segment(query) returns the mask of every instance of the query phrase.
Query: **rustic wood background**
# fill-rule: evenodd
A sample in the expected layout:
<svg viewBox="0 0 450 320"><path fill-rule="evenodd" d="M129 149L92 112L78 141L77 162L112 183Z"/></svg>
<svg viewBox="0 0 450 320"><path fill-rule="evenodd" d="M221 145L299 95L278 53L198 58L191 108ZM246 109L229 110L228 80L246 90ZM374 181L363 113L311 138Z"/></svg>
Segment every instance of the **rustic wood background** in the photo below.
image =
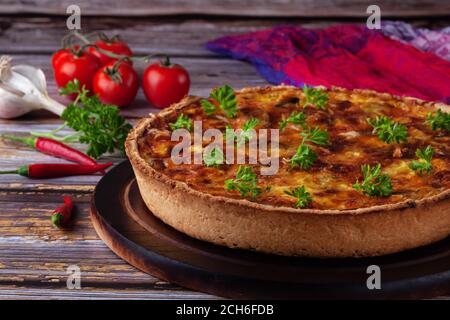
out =
<svg viewBox="0 0 450 320"><path fill-rule="evenodd" d="M206 299L215 297L187 290L147 275L128 265L112 253L97 236L88 219L88 204L98 176L77 177L37 181L11 175L2 175L0 179L0 299L75 299L119 298L134 299ZM206 95L213 86L228 83L237 88L266 84L251 65L217 56L202 47L206 41L222 35L247 32L286 23L298 23L308 27L322 27L339 22L365 22L367 5L376 3L371 0L262 0L233 1L229 0L162 0L148 1L140 0L118 1L78 0L82 13L82 32L101 30L111 35L119 32L136 54L167 53L189 70L192 82L191 94ZM60 47L60 39L65 33L65 9L72 1L30 0L26 1L2 0L0 4L0 54L10 54L14 59L14 63L27 63L42 68L47 76L50 96L58 97L50 66L50 54ZM382 10L382 17L401 18L419 26L434 28L450 25L450 2L446 0L377 1ZM25 135L32 130L45 131L62 124L58 118L46 112L36 112L15 120L0 120L0 133ZM0 169L10 169L26 163L59 161L17 144L0 140ZM61 202L62 194L68 194L76 200L76 212L72 229L61 231L52 227L49 218L51 211ZM148 105L141 91L134 105L122 111L131 122L150 112L157 111ZM73 264L80 266L82 274L82 290L66 290L66 268ZM116 156L109 156L104 158L118 163L124 159ZM141 64L137 66L140 73L145 66Z"/></svg>

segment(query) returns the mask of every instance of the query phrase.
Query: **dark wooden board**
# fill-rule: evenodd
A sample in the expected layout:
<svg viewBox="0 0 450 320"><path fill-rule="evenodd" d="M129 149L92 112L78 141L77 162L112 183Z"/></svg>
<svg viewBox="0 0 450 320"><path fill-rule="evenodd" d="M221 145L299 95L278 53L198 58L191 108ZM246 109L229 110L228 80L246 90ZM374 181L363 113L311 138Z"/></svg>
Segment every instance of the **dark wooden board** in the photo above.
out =
<svg viewBox="0 0 450 320"><path fill-rule="evenodd" d="M284 17L355 17L367 16L366 9L369 5L376 4L380 6L384 17L399 16L435 16L448 14L450 10L450 3L445 0L380 0L375 2L371 0L298 0L284 1L262 0L154 0L150 1L140 0L117 1L111 0L79 0L75 2L68 0L55 1L51 0L29 0L25 1L9 0L3 0L0 4L0 12L4 14L39 14L66 15L66 7L74 3L81 7L81 15L106 16L147 16L170 15L223 15L259 17L269 16Z"/></svg>
<svg viewBox="0 0 450 320"><path fill-rule="evenodd" d="M125 161L106 174L95 188L91 210L91 218L95 229L102 240L118 255L136 267L155 276L188 288L231 298L283 299L290 298L318 298L335 299L426 298L436 296L450 292L450 238L429 246L388 256L359 259L320 259L284 257L222 247L188 237L163 223L149 212L142 200L129 162ZM381 270L381 290L368 290L366 284L368 276L366 268L370 265L378 265Z"/></svg>

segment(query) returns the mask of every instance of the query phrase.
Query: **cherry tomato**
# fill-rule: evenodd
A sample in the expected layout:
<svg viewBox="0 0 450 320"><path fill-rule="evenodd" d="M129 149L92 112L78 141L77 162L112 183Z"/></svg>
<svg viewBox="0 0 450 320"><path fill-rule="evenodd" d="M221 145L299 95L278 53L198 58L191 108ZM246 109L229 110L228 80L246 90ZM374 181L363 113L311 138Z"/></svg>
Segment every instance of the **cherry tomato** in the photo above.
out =
<svg viewBox="0 0 450 320"><path fill-rule="evenodd" d="M81 87L84 86L92 93L92 79L97 70L100 68L100 62L96 57L86 52L78 52L75 54L71 51L70 54L66 54L62 53L57 60L54 69L55 80L58 87L65 87L68 82L77 79L79 82Z"/></svg>
<svg viewBox="0 0 450 320"><path fill-rule="evenodd" d="M63 58L68 55L72 54L72 52L70 48L62 48L54 53L52 56L51 61L52 67L55 69L58 62ZM73 48L74 51L78 51L79 49L79 45L74 45Z"/></svg>
<svg viewBox="0 0 450 320"><path fill-rule="evenodd" d="M107 39L97 40L94 44L99 48L104 50L119 55L132 56L132 52L128 45L124 42L115 37L114 36L111 40ZM108 63L113 61L117 61L118 59L113 58L106 55L100 52L94 47L89 47L88 50L91 54L95 55L100 61L102 65L106 65ZM131 60L129 60L128 63L132 64Z"/></svg>
<svg viewBox="0 0 450 320"><path fill-rule="evenodd" d="M145 70L143 74L142 85L147 100L156 107L161 109L169 106L181 100L184 96L188 94L190 86L190 79L187 70L177 64L171 64L168 57L166 61L149 65Z"/></svg>
<svg viewBox="0 0 450 320"><path fill-rule="evenodd" d="M112 104L123 107L128 105L135 100L138 89L138 76L136 72L130 64L123 61L114 61L109 63L97 71L94 77L93 82L94 93L96 93L102 102L108 104Z"/></svg>

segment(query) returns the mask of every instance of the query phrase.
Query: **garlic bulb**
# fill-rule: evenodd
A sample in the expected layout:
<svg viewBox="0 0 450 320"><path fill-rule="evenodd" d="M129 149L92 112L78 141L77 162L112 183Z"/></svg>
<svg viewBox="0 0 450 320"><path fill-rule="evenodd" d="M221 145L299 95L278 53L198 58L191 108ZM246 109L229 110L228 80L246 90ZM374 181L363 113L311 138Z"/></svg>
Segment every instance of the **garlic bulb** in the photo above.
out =
<svg viewBox="0 0 450 320"><path fill-rule="evenodd" d="M11 57L3 55L0 59L0 118L7 119L16 118L36 109L46 109L60 116L66 107L48 96L45 76L42 70L28 65L21 65L11 66Z"/></svg>

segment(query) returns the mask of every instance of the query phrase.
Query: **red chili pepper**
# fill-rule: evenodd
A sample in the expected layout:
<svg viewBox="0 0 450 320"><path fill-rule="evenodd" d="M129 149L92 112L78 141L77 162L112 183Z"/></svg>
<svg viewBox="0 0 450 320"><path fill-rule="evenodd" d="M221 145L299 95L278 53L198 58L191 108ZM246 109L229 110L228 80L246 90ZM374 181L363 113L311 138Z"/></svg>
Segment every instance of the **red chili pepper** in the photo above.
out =
<svg viewBox="0 0 450 320"><path fill-rule="evenodd" d="M53 214L52 212L51 220L53 224L54 225L59 228L67 224L68 221L70 220L73 208L73 203L70 197L66 196L64 196L64 204L54 210Z"/></svg>
<svg viewBox="0 0 450 320"><path fill-rule="evenodd" d="M6 135L3 135L3 137L10 140L15 141L21 142L34 148L43 153L56 157L62 158L66 160L75 162L80 164L89 165L97 165L96 161L83 153L65 144L55 140L49 138L41 137L22 137Z"/></svg>
<svg viewBox="0 0 450 320"><path fill-rule="evenodd" d="M31 178L38 179L42 179L62 177L77 175L87 175L92 174L105 169L113 164L112 162L108 162L108 163L92 165L68 164L52 164L48 163L42 164L33 164L22 166L15 170L4 171L0 171L0 174L17 174Z"/></svg>

